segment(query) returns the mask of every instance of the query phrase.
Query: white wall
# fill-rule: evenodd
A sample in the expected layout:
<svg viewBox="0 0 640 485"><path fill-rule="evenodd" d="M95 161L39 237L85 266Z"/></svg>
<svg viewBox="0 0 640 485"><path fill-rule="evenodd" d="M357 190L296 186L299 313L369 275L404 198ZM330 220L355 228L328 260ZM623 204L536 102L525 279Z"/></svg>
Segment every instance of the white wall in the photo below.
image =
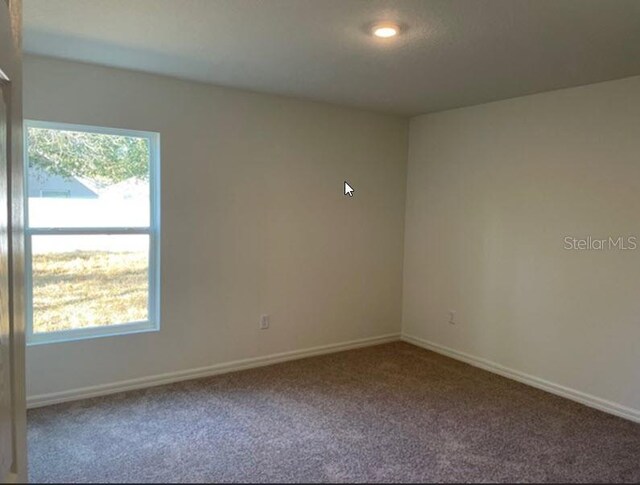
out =
<svg viewBox="0 0 640 485"><path fill-rule="evenodd" d="M215 87L129 71L28 56L25 63L25 118L161 132L162 142L162 327L161 332L28 347L27 354L28 396L48 394L297 349L394 333L400 331L403 237L408 123L405 119L327 105ZM260 313L271 314L271 330L258 330ZM349 180L357 192L352 199L342 195L343 180Z"/></svg>
<svg viewBox="0 0 640 485"><path fill-rule="evenodd" d="M404 119L339 107L209 86L146 74L30 56L25 61L25 118L155 131L162 133L162 328L161 332L28 347L28 394L32 397L299 349L398 332L401 311L403 240L404 235L403 333L640 411L640 251L570 251L563 249L565 237L640 236L640 77L547 93L418 117L411 121L405 227L405 186L408 123ZM342 180L352 181L357 195L351 200L342 195ZM257 330L260 313L272 314L272 329ZM449 310L457 311L457 325L447 324Z"/></svg>
<svg viewBox="0 0 640 485"><path fill-rule="evenodd" d="M640 76L418 117L411 121L405 235L403 331L404 333L640 411L640 251L570 251L563 249L565 236L585 237L640 236ZM448 310L457 310L458 325L448 325Z"/></svg>

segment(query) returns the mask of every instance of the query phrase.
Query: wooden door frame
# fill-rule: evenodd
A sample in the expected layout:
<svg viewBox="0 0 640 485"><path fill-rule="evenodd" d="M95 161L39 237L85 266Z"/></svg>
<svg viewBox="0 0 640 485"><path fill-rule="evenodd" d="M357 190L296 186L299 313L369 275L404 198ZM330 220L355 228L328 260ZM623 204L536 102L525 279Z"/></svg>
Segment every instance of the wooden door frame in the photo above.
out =
<svg viewBox="0 0 640 485"><path fill-rule="evenodd" d="M2 479L7 482L26 482L26 388L25 353L26 347L24 317L24 238L22 229L24 194L22 152L22 124L16 129L16 121L12 109L13 97L11 81L0 68L0 84L2 92L7 91L5 102L7 106L7 148L8 208L8 236L9 258L9 311L11 362L11 376L13 427L13 463L10 475Z"/></svg>
<svg viewBox="0 0 640 485"><path fill-rule="evenodd" d="M26 348L25 335L24 300L24 183L22 105L22 56L21 45L22 23L22 7L21 0L5 0L0 3L3 29L8 27L9 31L3 33L0 60L0 81L6 89L5 100L7 108L7 128L8 160L7 167L9 207L4 210L8 210L9 276L9 308L10 330L13 439L13 462L9 476L0 477L0 481L15 482L27 482L27 476L25 355Z"/></svg>

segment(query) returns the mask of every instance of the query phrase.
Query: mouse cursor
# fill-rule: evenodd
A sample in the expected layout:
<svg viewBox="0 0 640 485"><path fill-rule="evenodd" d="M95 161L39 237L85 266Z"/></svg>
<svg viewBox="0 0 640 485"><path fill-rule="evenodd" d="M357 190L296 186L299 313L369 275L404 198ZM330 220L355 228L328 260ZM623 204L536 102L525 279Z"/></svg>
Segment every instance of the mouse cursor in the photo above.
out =
<svg viewBox="0 0 640 485"><path fill-rule="evenodd" d="M353 197L354 193L354 189L351 187L347 181L344 181L344 193L345 197L347 194L349 197Z"/></svg>

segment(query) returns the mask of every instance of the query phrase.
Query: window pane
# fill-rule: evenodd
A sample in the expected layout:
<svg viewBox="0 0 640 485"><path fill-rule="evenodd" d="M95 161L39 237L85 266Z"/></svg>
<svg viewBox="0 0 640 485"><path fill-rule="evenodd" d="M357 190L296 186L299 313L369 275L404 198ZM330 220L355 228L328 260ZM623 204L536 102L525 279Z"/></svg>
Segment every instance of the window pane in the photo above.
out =
<svg viewBox="0 0 640 485"><path fill-rule="evenodd" d="M101 326L148 320L149 235L82 235L66 236L49 235L44 236L32 236L33 332L38 333Z"/></svg>
<svg viewBox="0 0 640 485"><path fill-rule="evenodd" d="M149 173L150 151L149 140L145 138L43 128L27 127L28 161L28 203L30 227L148 227L150 222Z"/></svg>

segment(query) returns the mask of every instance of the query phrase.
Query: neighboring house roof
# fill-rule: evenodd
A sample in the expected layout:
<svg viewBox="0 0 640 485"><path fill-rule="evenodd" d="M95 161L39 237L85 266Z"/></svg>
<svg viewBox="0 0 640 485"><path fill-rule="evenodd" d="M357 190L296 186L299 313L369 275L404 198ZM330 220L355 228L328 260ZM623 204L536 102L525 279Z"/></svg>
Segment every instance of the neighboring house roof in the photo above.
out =
<svg viewBox="0 0 640 485"><path fill-rule="evenodd" d="M99 198L99 189L93 181L78 177L67 178L62 176L49 174L42 170L31 166L29 171L28 182L28 197L57 197L80 198Z"/></svg>
<svg viewBox="0 0 640 485"><path fill-rule="evenodd" d="M40 169L32 167L29 171L28 190L28 197L55 197L78 198L89 198L138 199L149 199L149 181L134 177L130 178L121 182L105 186L100 186L92 180L80 177L65 178L61 176L49 174Z"/></svg>

